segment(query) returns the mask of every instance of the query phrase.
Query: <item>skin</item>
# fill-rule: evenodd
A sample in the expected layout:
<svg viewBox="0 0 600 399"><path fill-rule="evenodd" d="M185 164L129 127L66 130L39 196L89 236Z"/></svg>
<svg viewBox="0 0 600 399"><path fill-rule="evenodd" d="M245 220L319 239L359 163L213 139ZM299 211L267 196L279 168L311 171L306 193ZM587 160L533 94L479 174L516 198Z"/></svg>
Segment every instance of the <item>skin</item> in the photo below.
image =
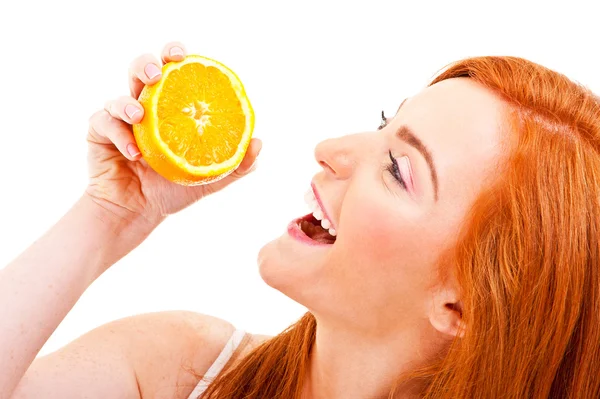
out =
<svg viewBox="0 0 600 399"><path fill-rule="evenodd" d="M260 274L267 283L313 311L319 327L304 391L305 398L384 398L398 375L444 350L461 329L459 289L452 280L439 281L436 261L442 249L450 246L467 211L501 160L503 102L485 89L466 79L453 79L435 85L408 99L383 129L325 141L316 146L315 157L324 170L312 180L339 235L334 245L317 247L305 244L285 234L263 247L259 255ZM4 316L0 322L0 392L0 398L56 397L119 398L186 398L198 381L189 370L201 375L209 368L235 328L221 319L192 313L172 312L137 316L111 323L87 334L53 354L35 360L36 354L88 286L102 273L142 242L163 219L251 172L262 143L254 138L243 162L235 173L212 185L189 188L170 183L153 172L140 157L129 125L140 121L144 111L136 99L144 85L157 83L161 76L153 76L161 62L147 54L133 61L130 70L131 96L111 101L90 119L89 142L90 186L69 212L54 227L0 273L0 305ZM396 136L401 125L407 125L431 152L437 170L438 192L436 197L427 164L419 152ZM400 161L403 177L413 179L408 192L386 171L390 151ZM186 51L181 43L170 43L162 50L162 62L182 59ZM419 386L402 386L398 397L413 397ZM254 335L244 354L269 337ZM73 236L77 241L68 252L61 250Z"/></svg>
<svg viewBox="0 0 600 399"><path fill-rule="evenodd" d="M400 373L444 349L459 330L460 316L454 309L461 305L458 290L452 280L443 285L437 279L436 261L442 249L450 246L469 208L501 159L501 126L504 104L487 90L467 79L450 79L428 88L406 101L383 130L345 136L320 143L315 150L315 157L324 170L312 179L338 233L336 243L325 248L305 245L284 235L263 248L259 257L261 275L267 283L304 305L315 314L318 324L316 346L311 377L315 386L310 397L328 398L357 397L383 397ZM429 168L420 153L396 136L402 125L407 125L429 149L435 162L439 191L436 202ZM407 156L411 166L415 189L408 193L386 170L390 149L397 158ZM368 378L363 374L368 363Z"/></svg>

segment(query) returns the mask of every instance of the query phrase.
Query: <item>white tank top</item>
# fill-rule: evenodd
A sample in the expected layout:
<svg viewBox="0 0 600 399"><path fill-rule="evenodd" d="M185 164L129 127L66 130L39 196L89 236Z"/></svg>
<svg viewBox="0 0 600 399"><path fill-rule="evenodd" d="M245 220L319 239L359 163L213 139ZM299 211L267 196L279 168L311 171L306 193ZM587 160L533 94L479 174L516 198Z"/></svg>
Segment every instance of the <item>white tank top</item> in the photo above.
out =
<svg viewBox="0 0 600 399"><path fill-rule="evenodd" d="M234 353L239 346L246 334L243 330L235 330L231 337L217 358L207 371L190 395L188 399L197 399L202 394L203 394L210 384L218 375L223 369L226 364L231 358Z"/></svg>

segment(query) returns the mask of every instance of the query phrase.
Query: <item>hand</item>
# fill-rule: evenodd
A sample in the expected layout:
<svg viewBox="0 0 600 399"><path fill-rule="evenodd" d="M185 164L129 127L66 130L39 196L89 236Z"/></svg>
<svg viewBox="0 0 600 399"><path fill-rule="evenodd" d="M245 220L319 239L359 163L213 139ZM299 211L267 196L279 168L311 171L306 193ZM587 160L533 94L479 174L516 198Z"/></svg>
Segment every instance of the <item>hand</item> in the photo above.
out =
<svg viewBox="0 0 600 399"><path fill-rule="evenodd" d="M260 140L252 139L244 159L237 169L227 177L211 184L191 187L182 186L171 182L154 172L142 158L134 138L131 125L141 121L145 110L137 100L144 86L156 84L160 79L161 63L151 55L143 55L131 63L129 74L129 81L131 96L121 97L107 103L104 109L97 112L90 118L87 140L89 144L88 157L90 181L86 193L104 208L126 220L134 220L142 216L144 220L157 224L167 216L188 206L205 196L220 190L253 170L253 166L262 146ZM169 43L162 51L162 62L181 61L185 56L185 47L179 43Z"/></svg>

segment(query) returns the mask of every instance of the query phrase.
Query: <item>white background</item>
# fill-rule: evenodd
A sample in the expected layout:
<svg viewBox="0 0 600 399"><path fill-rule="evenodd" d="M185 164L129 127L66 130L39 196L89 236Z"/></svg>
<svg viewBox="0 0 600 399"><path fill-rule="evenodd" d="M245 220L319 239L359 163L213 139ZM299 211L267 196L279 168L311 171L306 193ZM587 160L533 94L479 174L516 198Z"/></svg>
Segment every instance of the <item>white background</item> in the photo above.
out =
<svg viewBox="0 0 600 399"><path fill-rule="evenodd" d="M257 119L255 135L265 142L256 174L168 219L146 242L102 276L85 294L43 349L44 354L57 348L90 329L114 319L149 311L185 309L219 316L248 331L275 334L299 317L304 309L264 284L258 274L255 260L260 246L283 232L289 220L306 212L302 198L317 167L312 158L313 145L324 138L376 128L382 108L392 115L402 99L415 93L444 65L460 58L478 55L520 55L567 74L594 89L600 91L599 20L591 1L586 4L569 1L555 7L542 2L366 1L345 2L175 1L40 1L4 1L0 7L0 265L5 265L54 223L82 193L86 185L86 133L88 117L107 100L128 93L127 70L131 59L147 51L157 54L167 41L182 40L190 51L221 60L240 76L254 106Z"/></svg>

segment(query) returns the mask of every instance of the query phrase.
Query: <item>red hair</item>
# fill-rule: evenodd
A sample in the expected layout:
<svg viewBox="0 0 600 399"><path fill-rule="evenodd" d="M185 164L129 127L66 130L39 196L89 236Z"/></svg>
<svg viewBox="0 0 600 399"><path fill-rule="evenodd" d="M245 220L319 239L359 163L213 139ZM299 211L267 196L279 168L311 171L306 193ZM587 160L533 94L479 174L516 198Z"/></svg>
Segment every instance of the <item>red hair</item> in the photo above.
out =
<svg viewBox="0 0 600 399"><path fill-rule="evenodd" d="M399 378L399 383L418 378L425 382L424 398L600 398L600 188L600 104L592 92L558 73L524 59L513 57L479 57L464 60L451 65L439 74L431 84L447 79L462 77L472 79L498 95L507 105L507 127L510 144L505 164L492 183L480 193L466 219L457 243L440 264L440 270L453 273L461 289L462 314L465 331L434 363ZM206 399L245 398L282 398L299 399L317 326L313 316L308 312L299 322L254 350L235 367L219 376L201 398Z"/></svg>

